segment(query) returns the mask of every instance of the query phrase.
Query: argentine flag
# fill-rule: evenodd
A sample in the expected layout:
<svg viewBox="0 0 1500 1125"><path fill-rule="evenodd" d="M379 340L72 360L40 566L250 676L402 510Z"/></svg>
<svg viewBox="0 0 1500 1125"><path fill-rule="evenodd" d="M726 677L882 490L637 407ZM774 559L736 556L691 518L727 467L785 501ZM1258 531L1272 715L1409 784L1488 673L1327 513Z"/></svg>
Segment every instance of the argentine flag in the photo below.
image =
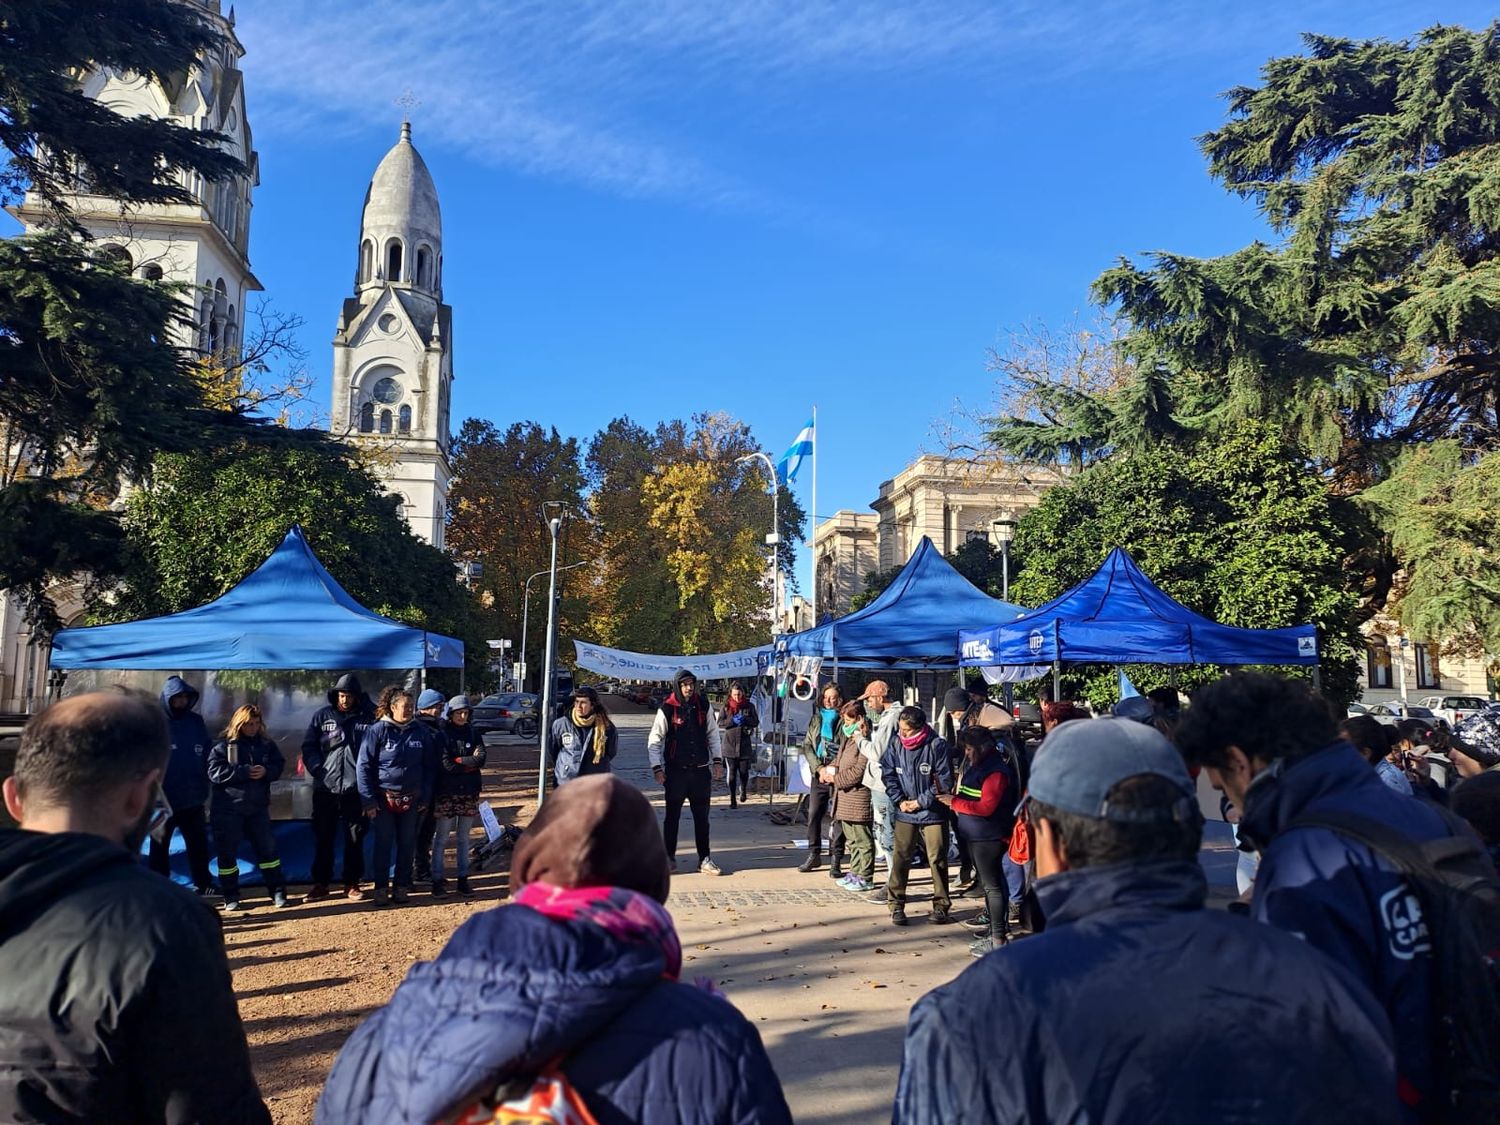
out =
<svg viewBox="0 0 1500 1125"><path fill-rule="evenodd" d="M783 484L789 484L793 482L803 461L812 455L814 438L814 423L811 418L777 464L777 476Z"/></svg>

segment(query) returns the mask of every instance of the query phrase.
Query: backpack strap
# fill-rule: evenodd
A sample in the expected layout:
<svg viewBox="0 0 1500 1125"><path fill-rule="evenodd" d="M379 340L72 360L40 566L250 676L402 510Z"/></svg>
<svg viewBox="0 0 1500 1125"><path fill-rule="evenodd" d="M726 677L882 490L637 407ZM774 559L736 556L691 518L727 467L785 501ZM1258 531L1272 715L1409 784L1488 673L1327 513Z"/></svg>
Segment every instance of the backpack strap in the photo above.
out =
<svg viewBox="0 0 1500 1125"><path fill-rule="evenodd" d="M1456 861L1477 861L1482 868L1487 858L1466 823L1443 808L1432 806L1445 822L1450 834L1430 841L1420 842L1414 841L1383 823L1362 815L1342 810L1325 810L1301 815L1288 824L1286 830L1302 828L1322 828L1353 839L1371 848L1387 859L1405 876L1427 879L1442 879L1439 866L1457 866Z"/></svg>

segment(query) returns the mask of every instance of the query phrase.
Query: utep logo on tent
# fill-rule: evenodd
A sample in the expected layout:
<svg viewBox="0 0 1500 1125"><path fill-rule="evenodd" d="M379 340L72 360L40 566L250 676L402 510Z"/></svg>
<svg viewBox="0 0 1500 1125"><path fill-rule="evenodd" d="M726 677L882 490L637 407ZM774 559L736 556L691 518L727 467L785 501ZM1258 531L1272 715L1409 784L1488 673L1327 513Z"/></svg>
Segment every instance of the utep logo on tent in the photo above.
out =
<svg viewBox="0 0 1500 1125"><path fill-rule="evenodd" d="M1044 644L1044 636L1041 630L1033 630L1029 636L1029 646L1030 652L1034 655L1041 654Z"/></svg>
<svg viewBox="0 0 1500 1125"><path fill-rule="evenodd" d="M1297 640L1299 656L1316 656L1316 637L1299 637Z"/></svg>
<svg viewBox="0 0 1500 1125"><path fill-rule="evenodd" d="M966 660L973 660L988 661L993 659L993 651L987 641L983 639L968 640L963 644L962 657Z"/></svg>
<svg viewBox="0 0 1500 1125"><path fill-rule="evenodd" d="M424 639L425 649L429 660L437 660L440 654L440 646L429 639Z"/></svg>

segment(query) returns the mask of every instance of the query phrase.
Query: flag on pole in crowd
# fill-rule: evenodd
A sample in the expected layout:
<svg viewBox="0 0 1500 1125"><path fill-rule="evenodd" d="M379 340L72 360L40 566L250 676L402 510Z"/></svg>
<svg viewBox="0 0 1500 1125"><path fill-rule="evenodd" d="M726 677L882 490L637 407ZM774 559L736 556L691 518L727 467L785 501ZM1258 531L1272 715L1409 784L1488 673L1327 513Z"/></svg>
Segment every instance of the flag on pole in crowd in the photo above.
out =
<svg viewBox="0 0 1500 1125"><path fill-rule="evenodd" d="M1131 682L1124 670L1120 668L1119 673L1119 697L1122 700L1140 695L1139 691Z"/></svg>
<svg viewBox="0 0 1500 1125"><path fill-rule="evenodd" d="M781 483L788 485L794 481L803 461L813 455L815 426L811 419L802 430L777 464L777 474Z"/></svg>

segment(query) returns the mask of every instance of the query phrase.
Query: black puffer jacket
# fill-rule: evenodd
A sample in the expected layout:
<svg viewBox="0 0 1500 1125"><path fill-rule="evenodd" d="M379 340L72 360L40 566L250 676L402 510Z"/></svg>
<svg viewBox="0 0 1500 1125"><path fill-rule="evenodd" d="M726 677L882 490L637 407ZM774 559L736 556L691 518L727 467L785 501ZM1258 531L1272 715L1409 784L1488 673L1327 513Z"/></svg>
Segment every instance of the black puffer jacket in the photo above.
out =
<svg viewBox="0 0 1500 1125"><path fill-rule="evenodd" d="M174 1125L199 1122L268 1124L271 1120L253 1076L217 920L211 909L184 889L138 865L125 849L93 835L0 830L0 1101L0 1121L147 1123Z"/></svg>

